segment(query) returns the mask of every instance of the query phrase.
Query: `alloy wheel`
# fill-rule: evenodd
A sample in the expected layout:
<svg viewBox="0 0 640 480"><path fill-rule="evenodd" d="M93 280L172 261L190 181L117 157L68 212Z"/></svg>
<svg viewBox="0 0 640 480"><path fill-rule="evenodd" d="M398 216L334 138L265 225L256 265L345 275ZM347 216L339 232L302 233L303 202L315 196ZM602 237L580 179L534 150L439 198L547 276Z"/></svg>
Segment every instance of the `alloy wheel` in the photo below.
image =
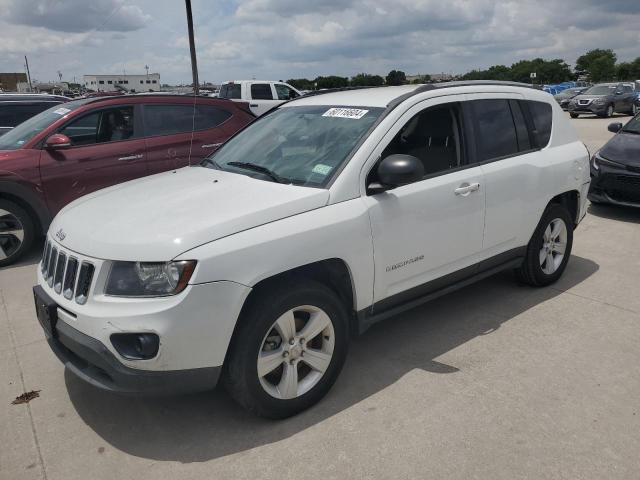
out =
<svg viewBox="0 0 640 480"><path fill-rule="evenodd" d="M328 315L321 309L310 305L305 305L290 309L275 321L264 338L257 359L257 370L261 386L271 396L280 399L292 399L302 396L318 384L329 367L333 354L335 343L335 334L332 322Z"/></svg>
<svg viewBox="0 0 640 480"><path fill-rule="evenodd" d="M11 257L19 251L24 240L24 228L18 217L9 211L0 208L0 261Z"/></svg>
<svg viewBox="0 0 640 480"><path fill-rule="evenodd" d="M556 218L551 221L543 233L543 243L539 253L539 258L541 269L545 274L550 275L556 272L562 263L564 257L567 244L567 227L564 221L560 218Z"/></svg>
<svg viewBox="0 0 640 480"><path fill-rule="evenodd" d="M614 112L614 109L612 105L610 105L607 107L606 116L608 117L612 117Z"/></svg>

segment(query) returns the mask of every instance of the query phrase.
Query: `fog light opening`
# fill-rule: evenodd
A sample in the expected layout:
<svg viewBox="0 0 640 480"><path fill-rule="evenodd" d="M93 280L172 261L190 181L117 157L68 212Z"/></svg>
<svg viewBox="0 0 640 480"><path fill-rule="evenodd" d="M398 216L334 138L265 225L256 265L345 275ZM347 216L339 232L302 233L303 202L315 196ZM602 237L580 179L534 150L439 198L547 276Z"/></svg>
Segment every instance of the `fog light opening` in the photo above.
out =
<svg viewBox="0 0 640 480"><path fill-rule="evenodd" d="M134 360L144 360L153 358L157 355L159 348L159 336L153 333L120 333L111 335L111 341L114 347L121 356L127 359Z"/></svg>

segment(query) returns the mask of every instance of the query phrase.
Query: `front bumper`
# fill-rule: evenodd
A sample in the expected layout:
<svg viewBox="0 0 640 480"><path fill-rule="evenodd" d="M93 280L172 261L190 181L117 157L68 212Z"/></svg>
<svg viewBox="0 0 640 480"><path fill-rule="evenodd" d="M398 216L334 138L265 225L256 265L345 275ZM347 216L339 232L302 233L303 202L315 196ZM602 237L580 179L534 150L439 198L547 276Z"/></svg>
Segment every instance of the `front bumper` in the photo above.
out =
<svg viewBox="0 0 640 480"><path fill-rule="evenodd" d="M604 115L606 114L607 104L602 104L602 105L591 103L585 106L572 104L570 103L567 108L570 113L580 113L589 114Z"/></svg>
<svg viewBox="0 0 640 480"><path fill-rule="evenodd" d="M601 164L599 170L595 170L591 165L591 175L592 181L589 189L588 198L595 203L608 203L618 205L636 207L640 207L640 170L634 171L628 169L616 168L611 168Z"/></svg>

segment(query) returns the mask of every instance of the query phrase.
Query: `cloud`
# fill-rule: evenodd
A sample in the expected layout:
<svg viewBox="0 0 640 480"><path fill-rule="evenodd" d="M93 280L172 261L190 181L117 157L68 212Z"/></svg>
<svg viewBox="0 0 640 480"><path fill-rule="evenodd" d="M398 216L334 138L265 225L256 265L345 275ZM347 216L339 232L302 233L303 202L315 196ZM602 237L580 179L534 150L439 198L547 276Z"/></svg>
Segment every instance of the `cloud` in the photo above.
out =
<svg viewBox="0 0 640 480"><path fill-rule="evenodd" d="M13 0L7 2L7 9L6 20L11 23L30 26L43 27L52 30L64 32L85 32L93 30L118 31L122 32L133 31L142 28L150 17L144 13L139 6L125 4L124 0L101 0L96 2L84 0Z"/></svg>

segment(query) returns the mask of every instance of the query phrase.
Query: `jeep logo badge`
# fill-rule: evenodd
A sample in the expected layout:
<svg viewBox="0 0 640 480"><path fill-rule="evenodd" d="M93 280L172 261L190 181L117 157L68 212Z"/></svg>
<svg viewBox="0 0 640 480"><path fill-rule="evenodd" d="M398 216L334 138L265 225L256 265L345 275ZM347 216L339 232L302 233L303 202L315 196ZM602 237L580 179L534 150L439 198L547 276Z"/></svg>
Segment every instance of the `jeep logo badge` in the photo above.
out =
<svg viewBox="0 0 640 480"><path fill-rule="evenodd" d="M56 238L58 238L58 240L62 241L65 239L66 235L62 228L55 233Z"/></svg>

